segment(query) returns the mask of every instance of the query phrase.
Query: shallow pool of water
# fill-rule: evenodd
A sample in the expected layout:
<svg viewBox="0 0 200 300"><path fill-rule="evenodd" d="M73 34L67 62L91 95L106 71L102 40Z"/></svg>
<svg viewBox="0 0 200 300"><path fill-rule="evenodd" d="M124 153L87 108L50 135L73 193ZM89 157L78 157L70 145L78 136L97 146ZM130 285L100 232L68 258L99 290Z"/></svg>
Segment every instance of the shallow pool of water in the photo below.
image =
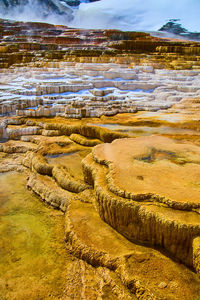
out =
<svg viewBox="0 0 200 300"><path fill-rule="evenodd" d="M0 138L0 143L4 143L8 141L10 139L4 138Z"/></svg>
<svg viewBox="0 0 200 300"><path fill-rule="evenodd" d="M0 234L1 238L0 243L0 300L10 299L14 300L41 299L65 299L64 294L66 287L66 264L70 261L70 257L65 248L64 235L64 215L60 212L48 207L43 203L34 195L26 189L26 179L24 175L14 172L0 174Z"/></svg>
<svg viewBox="0 0 200 300"><path fill-rule="evenodd" d="M93 125L103 127L108 129L126 133L131 136L148 136L154 134L174 134L193 135L200 135L200 132L195 130L185 129L167 126L149 127L151 126L129 126L117 124L113 124L105 123L106 124L96 123L97 124L88 123L88 125Z"/></svg>
<svg viewBox="0 0 200 300"><path fill-rule="evenodd" d="M83 179L82 165L81 162L84 157L89 153L89 150L85 150L85 151L74 152L64 153L65 154L48 155L44 156L47 158L48 163L53 164L60 164L66 167L69 171L72 176L77 179Z"/></svg>

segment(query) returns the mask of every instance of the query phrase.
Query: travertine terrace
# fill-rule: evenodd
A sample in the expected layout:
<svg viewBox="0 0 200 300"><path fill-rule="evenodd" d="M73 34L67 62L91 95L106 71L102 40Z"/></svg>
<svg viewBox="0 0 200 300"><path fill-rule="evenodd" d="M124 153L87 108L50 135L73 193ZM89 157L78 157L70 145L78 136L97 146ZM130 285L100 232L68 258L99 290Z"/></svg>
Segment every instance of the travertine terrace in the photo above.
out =
<svg viewBox="0 0 200 300"><path fill-rule="evenodd" d="M199 147L186 144L178 144L168 139L157 136L118 140L110 144L105 144L95 147L92 152L92 156L88 156L83 162L83 167L86 181L93 183L97 192L96 200L99 213L102 219L115 228L129 239L133 241L137 241L162 247L168 251L173 256L179 259L188 266L192 266L197 264L193 260L195 256L194 252L193 240L199 236L200 232L198 211L200 207L198 197L199 193L197 181L199 181L198 174L200 154ZM102 165L106 166L107 170L101 167Z"/></svg>
<svg viewBox="0 0 200 300"><path fill-rule="evenodd" d="M24 194L26 198L37 196L35 204L39 199L63 213L64 222L63 246L59 243L59 253L66 253L66 262L59 266L66 274L59 283L66 288L56 293L55 283L49 283L55 289L46 295L43 287L40 295L31 280L22 287L18 283L13 290L12 275L7 270L2 281L2 299L36 299L40 297L46 299L125 299L195 300L200 299L200 191L199 187L200 139L199 113L200 93L200 48L198 43L175 41L153 38L149 34L114 31L85 31L47 24L15 23L1 20L2 42L0 46L0 172L6 176L0 178L8 190L9 177L19 183L21 193L18 198L23 197L22 183L26 180L27 190ZM17 268L25 262L18 255L10 260ZM37 262L49 273L41 259ZM41 284L46 275L42 272ZM55 241L50 240L55 250ZM13 191L17 193L18 183Z"/></svg>
<svg viewBox="0 0 200 300"><path fill-rule="evenodd" d="M48 24L13 22L1 20L0 69L1 80L0 91L0 115L11 115L40 117L61 115L68 118L97 117L104 115L114 115L118 113L126 113L144 110L155 111L168 108L186 97L199 97L199 90L200 48L199 43L183 42L154 38L145 33L129 32L122 32L114 30L85 30L71 29L64 26L55 26Z"/></svg>
<svg viewBox="0 0 200 300"><path fill-rule="evenodd" d="M152 66L132 66L125 64L107 63L89 63L60 62L56 63L46 63L46 68L24 67L18 67L6 70L2 69L0 91L1 100L0 107L0 115L13 115L33 117L54 116L61 116L69 118L98 117L105 115L114 115L120 113L132 113L143 110L150 111L156 111L166 109L179 102L184 98L195 97L200 97L200 80L198 71L188 70L181 71L156 69Z"/></svg>

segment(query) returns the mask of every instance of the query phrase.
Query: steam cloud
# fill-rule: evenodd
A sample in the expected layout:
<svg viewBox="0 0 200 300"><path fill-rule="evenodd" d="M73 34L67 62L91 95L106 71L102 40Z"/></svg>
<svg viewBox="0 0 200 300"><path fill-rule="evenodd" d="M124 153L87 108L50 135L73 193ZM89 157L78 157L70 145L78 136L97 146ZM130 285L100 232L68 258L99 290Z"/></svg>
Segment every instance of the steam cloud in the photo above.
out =
<svg viewBox="0 0 200 300"><path fill-rule="evenodd" d="M0 0L0 18L28 22L43 22L60 25L66 24L73 19L73 12L72 8L67 5L64 1L56 0L50 0L52 1L44 0L46 1L40 0L19 0L17 5L11 0L7 0L8 5L5 7L5 1Z"/></svg>
<svg viewBox="0 0 200 300"><path fill-rule="evenodd" d="M200 31L200 19L199 15L200 11L200 0L148 0L102 0L94 3L82 3L77 11L76 10L73 26L87 28L114 28L124 30L142 30L144 31L157 30L170 19L180 19L182 25L190 31Z"/></svg>
<svg viewBox="0 0 200 300"><path fill-rule="evenodd" d="M200 11L200 0L142 0L103 0L91 3L81 3L79 7L73 11L74 19L69 22L69 18L63 14L60 15L52 12L46 14L44 7L40 5L36 5L37 1L29 0L29 4L24 7L10 7L10 12L5 15L5 12L0 12L0 17L26 21L40 21L56 24L64 24L72 27L89 28L96 28L103 29L112 28L124 30L151 31L157 30L170 19L180 19L180 22L187 30L200 32L200 19L199 15ZM63 4L63 1L53 0L58 2ZM1 8L1 0L0 1L0 10Z"/></svg>

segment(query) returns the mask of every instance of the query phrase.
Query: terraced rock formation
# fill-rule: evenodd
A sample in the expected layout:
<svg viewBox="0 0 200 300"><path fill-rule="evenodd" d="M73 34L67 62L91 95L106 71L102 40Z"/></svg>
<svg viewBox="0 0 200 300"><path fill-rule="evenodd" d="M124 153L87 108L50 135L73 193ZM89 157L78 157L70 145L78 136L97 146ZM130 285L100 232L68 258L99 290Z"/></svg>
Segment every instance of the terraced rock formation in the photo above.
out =
<svg viewBox="0 0 200 300"><path fill-rule="evenodd" d="M199 69L199 64L200 48L199 43L186 41L174 41L169 39L153 37L146 33L140 32L124 32L117 30L97 30L75 29L64 26L53 25L44 23L18 22L4 20L0 20L0 34L1 38L0 49L0 68L6 68L14 64L26 64L32 62L43 62L52 60L72 61L72 57L76 62L89 62L93 61L100 62L113 62L122 61L138 62L143 61L174 69Z"/></svg>
<svg viewBox="0 0 200 300"><path fill-rule="evenodd" d="M178 143L164 137L155 136L136 138L127 138L127 134L109 130L98 125L99 119L69 120L61 118L32 119L18 118L4 119L6 133L8 138L15 136L16 140L10 140L1 144L0 151L0 172L15 170L27 174L27 187L48 204L55 208L59 209L65 213L65 226L67 251L76 259L68 269L66 296L81 299L82 295L90 299L97 299L98 295L113 299L195 299L200 293L200 281L198 277L193 271L199 274L199 265L200 249L199 238L200 232L198 190L199 177L198 172L200 155L198 146L187 143ZM79 282L77 273L84 278L84 283ZM33 134L33 128L37 128L37 134Z"/></svg>
<svg viewBox="0 0 200 300"><path fill-rule="evenodd" d="M132 66L125 64L86 63L64 62L46 63L46 68L32 68L31 70L27 67L11 69L6 70L2 69L0 75L1 79L0 90L0 115L8 115L12 114L27 117L63 116L69 118L99 117L103 115L111 116L121 113L131 113L139 111L152 111L165 110L180 102L182 100L189 97L198 98L200 94L199 81L199 72L192 70L183 70L181 71L157 69L151 66Z"/></svg>
<svg viewBox="0 0 200 300"><path fill-rule="evenodd" d="M81 30L47 24L14 22L2 20L0 26L1 41L0 52L0 173L6 173L1 182L19 176L22 183L27 177L27 188L26 195L33 193L45 203L62 212L65 219L65 235L62 242L67 256L65 280L66 289L61 293L56 293L56 299L119 299L198 300L200 293L200 204L199 200L200 124L199 102L200 94L199 76L200 60L198 43L165 40L152 37L146 33L124 32L113 30ZM10 284L8 272L3 282L3 297L16 299L15 291ZM26 298L35 300L31 292L26 290ZM20 291L20 284L16 280L16 290Z"/></svg>
<svg viewBox="0 0 200 300"><path fill-rule="evenodd" d="M193 242L194 238L200 235L199 205L198 176L198 172L200 155L199 147L181 144L177 144L165 138L158 137L154 137L120 140L113 143L96 146L93 150L93 154L87 157L83 162L83 168L86 180L94 185L96 192L96 202L98 211L102 219L130 240L161 247L168 251L171 255L178 259L188 266L193 266Z"/></svg>
<svg viewBox="0 0 200 300"><path fill-rule="evenodd" d="M1 41L0 46L0 116L15 115L29 117L62 116L70 118L99 117L103 115L111 116L121 113L133 113L144 110L155 111L167 109L185 98L199 97L199 75L200 63L198 43L169 41L152 37L147 33L127 32L122 32L114 30L85 30L73 29L62 26L56 26L49 24L14 22L2 20L0 26Z"/></svg>

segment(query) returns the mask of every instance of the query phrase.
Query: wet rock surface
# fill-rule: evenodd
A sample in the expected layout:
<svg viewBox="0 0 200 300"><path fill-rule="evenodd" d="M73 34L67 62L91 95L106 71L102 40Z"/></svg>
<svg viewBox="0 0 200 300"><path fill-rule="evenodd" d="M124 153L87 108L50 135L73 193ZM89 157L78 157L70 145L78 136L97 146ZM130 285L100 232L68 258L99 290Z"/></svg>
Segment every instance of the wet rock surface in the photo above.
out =
<svg viewBox="0 0 200 300"><path fill-rule="evenodd" d="M23 172L28 175L27 187L33 191L42 200L53 207L59 209L65 213L65 229L66 251L75 258L68 263L64 295L70 299L74 297L79 299L88 297L94 299L104 295L113 299L193 299L199 295L200 283L199 279L195 272L199 273L199 203L197 199L198 189L194 188L193 182L198 183L198 171L199 147L185 142L179 143L165 137L155 136L135 138L127 138L134 129L134 125L116 125L115 118L109 119L110 127L122 128L127 126L129 130L125 134L102 127L108 120L104 117L99 125L100 119L87 119L83 122L79 120L69 120L60 118L34 120L29 118L25 120L27 128L35 126L58 131L58 136L44 135L32 135L18 136L19 140L4 142L1 149L0 164L3 172L13 170ZM7 124L19 124L14 126L20 128L24 126L24 120L19 118L7 119ZM81 134L81 140L88 141L98 140L102 143L95 146L80 143L79 139L73 138ZM133 123L133 117L136 123L142 120L142 113L137 116L127 115L125 120ZM22 146L22 139L27 148L23 147L23 151L18 151ZM12 153L6 151L12 142ZM159 122L157 129L158 132L162 121ZM118 116L122 123L123 115ZM179 179L173 180L173 175ZM178 175L180 167L182 172Z"/></svg>
<svg viewBox="0 0 200 300"><path fill-rule="evenodd" d="M199 147L178 144L174 143L167 139L159 137L149 137L143 138L119 140L109 144L104 144L94 148L92 154L83 161L83 167L86 179L93 179L96 192L96 204L101 218L129 239L133 241L136 241L162 247L175 257L188 266L193 266L193 239L200 234L199 219L199 215L196 209L199 210L198 189L195 184L199 181L197 177L199 164L198 159ZM152 148L154 151L154 160L151 160L152 154Z"/></svg>
<svg viewBox="0 0 200 300"><path fill-rule="evenodd" d="M122 299L197 300L200 294L200 219L199 184L200 140L199 43L163 41L143 33L123 33L115 30L85 31L46 24L32 24L32 33L27 23L2 21L1 25L2 43L0 47L1 68L0 76L0 198L3 224L0 228L3 237L1 279L3 288L0 297L11 299ZM27 217L21 217L30 203ZM49 217L43 217L42 206ZM10 202L15 208L8 212ZM20 222L12 223L14 215ZM23 244L24 255L19 255ZM38 224L37 231L30 226ZM53 207L48 210L45 203ZM26 283L22 289L22 279Z"/></svg>

